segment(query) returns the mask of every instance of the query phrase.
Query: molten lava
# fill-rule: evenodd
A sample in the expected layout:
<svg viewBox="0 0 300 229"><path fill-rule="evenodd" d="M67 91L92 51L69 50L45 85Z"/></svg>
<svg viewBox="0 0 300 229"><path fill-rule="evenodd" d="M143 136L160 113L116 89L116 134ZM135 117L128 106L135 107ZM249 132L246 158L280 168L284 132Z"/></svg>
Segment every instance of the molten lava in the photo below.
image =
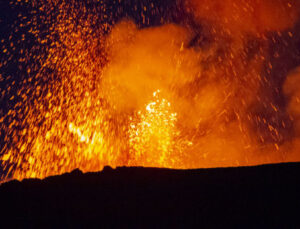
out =
<svg viewBox="0 0 300 229"><path fill-rule="evenodd" d="M142 1L142 6L135 4L129 6L140 10L138 23L126 18L113 19L118 11L122 12L128 8L126 0L115 3L119 8L114 10L108 1L91 0L84 3L80 1L24 1L11 2L12 9L26 8L26 15L19 14L16 22L11 29L12 33L2 40L1 73L1 91L2 99L0 116L2 145L0 157L3 171L2 180L13 178L20 179L31 177L41 178L66 172L79 168L85 172L101 170L105 165L115 166L143 166L187 169L191 168L252 165L277 162L300 161L300 131L300 72L296 70L279 73L281 81L274 72L276 67L274 58L280 58L280 50L271 56L273 47L293 44L299 12L299 1L253 1L221 0L209 1L203 0L183 1L178 10L180 22L176 23L160 12L160 1ZM152 23L150 15L160 15L160 25Z"/></svg>

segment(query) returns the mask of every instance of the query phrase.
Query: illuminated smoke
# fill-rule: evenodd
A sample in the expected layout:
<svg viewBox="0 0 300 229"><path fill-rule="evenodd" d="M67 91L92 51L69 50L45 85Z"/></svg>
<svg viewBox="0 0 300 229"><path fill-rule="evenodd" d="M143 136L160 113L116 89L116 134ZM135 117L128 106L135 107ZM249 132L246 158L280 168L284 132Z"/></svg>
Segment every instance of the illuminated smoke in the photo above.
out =
<svg viewBox="0 0 300 229"><path fill-rule="evenodd" d="M300 76L299 67L298 67L289 74L284 85L283 89L287 99L288 100L287 111L290 116L290 117L293 122L294 139L290 142L286 143L286 147L285 145L287 151L292 151L293 153L293 160L299 160L300 134Z"/></svg>
<svg viewBox="0 0 300 229"><path fill-rule="evenodd" d="M192 0L186 1L186 5L194 15L196 19L201 21L206 20L210 26L214 24L228 32L233 33L238 33L242 34L249 33L262 33L268 31L280 31L292 27L298 18L299 10L299 1L295 0L285 1L287 0L216 0L212 1L208 0Z"/></svg>

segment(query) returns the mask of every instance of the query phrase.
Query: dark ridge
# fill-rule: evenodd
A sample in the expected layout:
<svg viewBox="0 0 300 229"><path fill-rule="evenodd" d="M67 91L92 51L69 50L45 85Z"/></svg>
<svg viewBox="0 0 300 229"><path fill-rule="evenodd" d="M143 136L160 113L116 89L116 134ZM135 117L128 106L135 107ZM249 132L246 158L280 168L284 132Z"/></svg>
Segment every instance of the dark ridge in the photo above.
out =
<svg viewBox="0 0 300 229"><path fill-rule="evenodd" d="M93 227L102 228L210 228L214 227L231 228L300 228L300 163L288 163L249 167L187 170L178 170L135 167L131 168L121 167L114 169L105 166L104 171L84 174L78 169L73 172L40 180L36 179L28 179L21 181L11 181L0 185L0 196L1 210L0 215L2 228L89 228Z"/></svg>

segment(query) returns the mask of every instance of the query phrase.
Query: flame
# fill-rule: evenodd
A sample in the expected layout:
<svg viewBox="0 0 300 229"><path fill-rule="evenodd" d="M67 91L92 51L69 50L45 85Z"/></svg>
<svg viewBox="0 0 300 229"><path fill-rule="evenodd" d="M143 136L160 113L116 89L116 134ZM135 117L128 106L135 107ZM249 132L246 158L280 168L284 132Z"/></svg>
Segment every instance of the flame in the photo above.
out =
<svg viewBox="0 0 300 229"><path fill-rule="evenodd" d="M175 138L177 133L176 126L176 113L172 112L170 103L165 99L160 99L159 96L160 91L158 90L153 93L154 101L146 105L144 111L138 111L136 117L131 119L131 122L129 132L129 136L130 154L133 158L133 162L128 163L131 165L147 166L166 167L172 167L172 161L178 159L172 155L172 153L176 144Z"/></svg>
<svg viewBox="0 0 300 229"><path fill-rule="evenodd" d="M11 80L8 72L0 75L6 86L1 92L3 100L9 105L2 109L0 115L2 141L1 162L4 173L1 179L37 177L41 178L66 172L79 168L85 172L101 170L105 165L116 166L143 166L177 168L184 169L190 168L249 165L300 160L299 142L299 70L289 73L281 91L276 89L272 76L273 66L269 56L271 44L275 39L269 34L276 33L293 38L292 28L298 19L298 1L242 1L233 0L219 1L194 0L185 2L183 10L192 21L179 23L163 22L158 26L150 26L150 16L145 16L147 12L159 12L159 3L152 2L141 8L142 26L128 19L113 21L108 2L89 1L90 5L77 1L60 1L50 0L42 3L38 1L18 1L11 6L27 6L30 10L30 17L20 15L19 23L12 31L25 27L26 33L20 36L20 43L34 38L34 44L31 49L21 48L17 61L20 67L21 80ZM13 65L13 39L8 37L1 61L3 67ZM276 100L274 93L288 101L286 107ZM39 21L46 21L42 26Z"/></svg>

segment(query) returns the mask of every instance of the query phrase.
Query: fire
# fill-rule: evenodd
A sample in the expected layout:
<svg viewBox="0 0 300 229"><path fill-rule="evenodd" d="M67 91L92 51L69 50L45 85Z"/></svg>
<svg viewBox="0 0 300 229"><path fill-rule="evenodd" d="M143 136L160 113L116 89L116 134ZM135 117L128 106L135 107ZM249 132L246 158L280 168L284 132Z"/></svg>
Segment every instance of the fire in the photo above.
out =
<svg viewBox="0 0 300 229"><path fill-rule="evenodd" d="M294 42L293 27L298 19L298 2L277 0L273 5L269 1L205 0L184 1L182 5L176 3L180 23L174 23L167 15L164 21L160 0L156 2L144 1L137 22L120 16L127 7L124 1L115 2L90 0L87 4L79 1L58 1L50 0L45 2L35 1L16 1L11 7L26 7L29 15L18 15L17 22L11 30L20 37L15 38L11 35L2 40L3 50L1 80L5 86L1 91L3 106L0 113L2 148L0 156L3 172L2 179L37 177L41 178L66 172L79 168L85 172L101 170L105 166L143 166L187 169L191 168L250 165L300 160L299 147L299 81L300 75L298 70L282 73L286 79L277 84L276 71L276 58L280 58L277 50L272 57L270 54L276 40L287 37L290 43ZM10 73L11 66L19 66L14 72ZM115 13L111 4L117 4L118 8ZM132 9L139 9L136 4Z"/></svg>
<svg viewBox="0 0 300 229"><path fill-rule="evenodd" d="M176 113L172 112L170 103L165 99L160 99L159 96L160 91L158 90L153 93L154 101L146 105L144 111L138 111L136 119L141 121L136 121L132 117L129 132L129 137L130 153L133 157L133 161L128 164L132 165L164 167L172 167L172 162L178 158L172 156L172 152L176 144L175 138L178 134L176 128Z"/></svg>

